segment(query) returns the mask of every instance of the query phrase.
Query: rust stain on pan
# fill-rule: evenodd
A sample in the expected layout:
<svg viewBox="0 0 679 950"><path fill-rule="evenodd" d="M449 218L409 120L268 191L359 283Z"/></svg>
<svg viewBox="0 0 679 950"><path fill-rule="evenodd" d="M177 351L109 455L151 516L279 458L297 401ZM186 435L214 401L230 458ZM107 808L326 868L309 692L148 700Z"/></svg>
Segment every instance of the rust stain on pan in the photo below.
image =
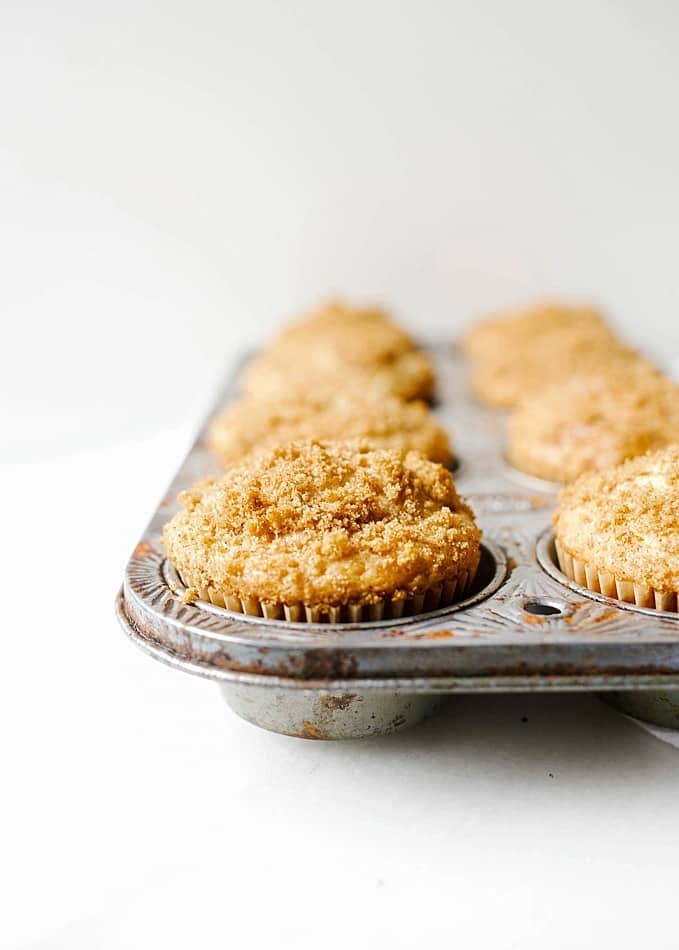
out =
<svg viewBox="0 0 679 950"><path fill-rule="evenodd" d="M380 638L395 638L407 636L412 640L424 640L447 639L454 637L456 635L454 631L444 630L427 631L420 633L414 633L401 629L390 629L380 633Z"/></svg>
<svg viewBox="0 0 679 950"><path fill-rule="evenodd" d="M422 640L445 639L449 639L456 636L455 632L450 630L437 630L433 631L428 631L420 634L416 634L412 637L415 639Z"/></svg>
<svg viewBox="0 0 679 950"><path fill-rule="evenodd" d="M300 678L324 680L337 679L351 679L359 675L358 664L356 657L350 654L345 654L339 650L320 651L314 650L304 654L301 670L298 674Z"/></svg>
<svg viewBox="0 0 679 950"><path fill-rule="evenodd" d="M522 622L531 625L536 625L540 626L548 622L548 617L539 615L531 614L527 614L522 618Z"/></svg>
<svg viewBox="0 0 679 950"><path fill-rule="evenodd" d="M360 677L357 660L354 656L345 654L338 650L328 651L326 655L321 651L315 651L304 656L300 663L281 663L267 667L264 666L263 660L247 663L234 659L227 651L212 651L206 653L194 648L183 650L170 646L153 628L140 624L128 615L127 620L138 637L174 657L208 668L241 673L267 675L276 677L315 680L352 679Z"/></svg>
<svg viewBox="0 0 679 950"><path fill-rule="evenodd" d="M329 710L335 711L338 710L346 710L357 697L357 693L347 693L339 696L331 695L322 696L321 701L322 705Z"/></svg>
<svg viewBox="0 0 679 950"><path fill-rule="evenodd" d="M400 671L387 668L377 673L373 671L367 673L359 670L355 656L344 656L335 651L323 662L309 662L297 667L282 663L265 669L261 662L246 664L240 663L225 653L205 655L195 651L171 650L166 642L156 636L143 632L137 623L130 620L131 625L139 638L159 647L165 652L198 665L241 673L253 673L276 677L323 682L336 679L386 679L401 675ZM524 678L527 684L533 679L576 677L583 682L608 676L623 676L632 672L636 675L656 675L660 676L677 673L676 666L650 663L627 665L613 662L597 665L594 661L584 659L574 663L542 661L539 669L531 668L526 661L496 665L480 666L467 676L471 679L478 677L497 679L500 684L503 679ZM448 665L437 667L427 666L426 672L410 671L410 675L421 676L432 679L450 677L465 678L465 674Z"/></svg>
<svg viewBox="0 0 679 950"><path fill-rule="evenodd" d="M592 618L592 623L597 624L604 623L611 620L619 615L619 609L612 608Z"/></svg>

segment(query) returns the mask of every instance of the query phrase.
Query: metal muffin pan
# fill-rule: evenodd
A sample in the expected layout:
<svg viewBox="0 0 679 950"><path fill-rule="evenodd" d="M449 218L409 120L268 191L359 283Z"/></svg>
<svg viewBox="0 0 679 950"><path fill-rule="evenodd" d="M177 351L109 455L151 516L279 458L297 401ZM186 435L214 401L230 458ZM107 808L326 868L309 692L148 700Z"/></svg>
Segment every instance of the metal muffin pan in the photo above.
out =
<svg viewBox="0 0 679 950"><path fill-rule="evenodd" d="M585 590L566 578L555 563L550 523L558 486L513 471L504 458L505 414L479 406L468 394L465 363L450 345L428 348L437 370L438 401L434 411L451 435L460 464L454 476L459 490L470 501L483 532L483 559L475 587L464 601L433 612L395 621L349 624L291 623L241 615L207 603L184 604L182 585L159 544L161 528L177 509L176 494L202 476L219 472L219 465L204 443L208 418L129 560L115 607L123 629L142 650L170 666L217 681L229 705L248 721L277 732L309 738L362 737L404 729L432 713L447 693L599 690L620 709L661 725L679 728L679 615L638 608ZM238 392L235 376L217 397L214 412Z"/></svg>

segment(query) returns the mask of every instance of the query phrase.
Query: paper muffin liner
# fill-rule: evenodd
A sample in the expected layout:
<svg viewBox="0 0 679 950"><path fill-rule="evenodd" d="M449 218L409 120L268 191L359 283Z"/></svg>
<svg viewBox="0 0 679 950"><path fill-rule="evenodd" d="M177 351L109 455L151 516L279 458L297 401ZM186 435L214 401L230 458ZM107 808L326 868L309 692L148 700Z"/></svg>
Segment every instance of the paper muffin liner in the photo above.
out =
<svg viewBox="0 0 679 950"><path fill-rule="evenodd" d="M677 593L657 590L645 584L617 578L609 572L600 569L584 561L575 558L567 552L555 537L555 549L559 566L564 574L579 585L597 593L641 607L670 612L678 612Z"/></svg>
<svg viewBox="0 0 679 950"><path fill-rule="evenodd" d="M263 617L270 620L280 620L305 623L345 623L372 622L391 619L396 620L445 607L462 599L470 591L478 570L478 563L467 571L461 572L453 578L415 594L381 598L372 603L358 604L318 605L298 603L290 604L260 600L256 598L242 598L232 595L224 595L209 588L198 588L188 583L179 575L185 586L196 592L197 599L244 615Z"/></svg>

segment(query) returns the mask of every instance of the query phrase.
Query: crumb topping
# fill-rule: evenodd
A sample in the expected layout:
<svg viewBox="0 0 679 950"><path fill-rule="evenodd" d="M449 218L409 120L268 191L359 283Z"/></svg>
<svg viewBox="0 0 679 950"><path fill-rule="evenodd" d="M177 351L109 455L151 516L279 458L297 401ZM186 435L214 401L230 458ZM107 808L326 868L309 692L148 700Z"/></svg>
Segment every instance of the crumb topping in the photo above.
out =
<svg viewBox="0 0 679 950"><path fill-rule="evenodd" d="M357 392L344 392L327 401L314 399L313 394L305 400L283 399L263 400L246 397L224 408L215 418L209 428L209 443L224 465L234 464L251 452L261 453L288 442L303 439L331 440L336 439L367 438L378 447L403 451L414 450L443 465L450 465L452 457L448 436L422 402L406 402L388 396L378 400Z"/></svg>
<svg viewBox="0 0 679 950"><path fill-rule="evenodd" d="M467 357L475 360L493 356L507 347L527 348L531 346L537 338L545 334L583 331L588 334L593 326L597 327L599 333L610 339L613 335L600 311L588 306L576 306L553 302L544 302L516 312L488 318L472 326L462 338L462 349Z"/></svg>
<svg viewBox="0 0 679 950"><path fill-rule="evenodd" d="M558 509L553 518L554 528L561 544L570 555L622 580L645 585L661 592L679 592L679 445L672 446L629 460L611 470L583 475L572 485L562 491Z"/></svg>
<svg viewBox="0 0 679 950"><path fill-rule="evenodd" d="M402 351L415 348L415 344L411 337L396 324L385 310L377 307L354 306L342 301L337 300L327 302L299 319L289 323L280 330L273 341L273 346L283 343L315 340L326 343L335 340L347 346L346 335L356 332L361 333L367 339L372 338L381 349L388 344L393 348Z"/></svg>
<svg viewBox="0 0 679 950"><path fill-rule="evenodd" d="M527 349L517 352L510 347L474 365L471 383L476 394L485 403L499 407L516 407L523 401L550 385L566 380L579 373L592 374L616 366L616 372L625 372L625 368L644 362L651 373L651 364L643 360L638 352L607 336L603 336L595 324L587 331L583 328L540 335Z"/></svg>
<svg viewBox="0 0 679 950"><path fill-rule="evenodd" d="M356 308L337 303L328 305L307 317L283 329L274 342L247 366L241 379L245 393L265 398L277 398L282 392L294 397L314 392L320 397L327 397L340 390L352 389L377 396L389 394L405 399L431 399L434 382L433 370L429 358L417 349L411 337L393 322L384 311Z"/></svg>
<svg viewBox="0 0 679 950"><path fill-rule="evenodd" d="M335 348L319 343L280 344L254 358L247 366L241 378L241 387L246 395L264 399L276 399L283 393L286 397L304 399L310 392L320 399L328 399L338 392L351 391L368 394L373 398L390 395L404 400L431 399L434 388L434 374L431 362L425 353L414 350L370 360L356 360L350 354L352 349L361 354L360 340L356 340L343 348ZM367 347L361 355L365 358L370 351Z"/></svg>
<svg viewBox="0 0 679 950"><path fill-rule="evenodd" d="M588 375L582 373L525 400L512 416L508 428L508 459L516 468L539 477L568 483L584 472L609 468L627 459L679 441L679 387L648 369L645 364L633 364L621 371L609 370Z"/></svg>
<svg viewBox="0 0 679 950"><path fill-rule="evenodd" d="M372 447L365 441L330 442L302 441L289 444L227 471L221 479L206 480L180 496L182 510L164 527L163 538L168 554L189 587L213 589L223 594L278 603L337 604L373 602L383 597L415 594L477 566L480 534L469 507L459 498L449 471L413 452L407 454Z"/></svg>

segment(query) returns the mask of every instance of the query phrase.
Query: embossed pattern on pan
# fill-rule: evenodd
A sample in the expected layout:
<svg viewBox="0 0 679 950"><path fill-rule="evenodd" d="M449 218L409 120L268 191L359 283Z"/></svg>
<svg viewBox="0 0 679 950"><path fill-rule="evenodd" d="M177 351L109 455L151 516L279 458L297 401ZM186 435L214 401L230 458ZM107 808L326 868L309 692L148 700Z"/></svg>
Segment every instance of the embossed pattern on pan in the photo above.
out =
<svg viewBox="0 0 679 950"><path fill-rule="evenodd" d="M474 509L484 533L484 565L477 585L465 601L431 613L392 621L346 624L299 624L245 617L207 603L184 604L178 579L159 548L160 528L175 510L175 494L200 477L220 470L206 446L203 428L129 560L118 608L123 627L135 642L157 658L196 674L226 681L269 683L288 688L324 688L405 689L412 693L430 691L591 688L616 689L679 685L679 616L637 608L579 588L559 571L550 552L548 527L556 496L552 484L518 479L504 462L504 413L480 407L468 393L464 363L450 346L430 347L439 379L437 417L450 432L460 464L455 483ZM236 389L231 381L215 402L215 411Z"/></svg>

